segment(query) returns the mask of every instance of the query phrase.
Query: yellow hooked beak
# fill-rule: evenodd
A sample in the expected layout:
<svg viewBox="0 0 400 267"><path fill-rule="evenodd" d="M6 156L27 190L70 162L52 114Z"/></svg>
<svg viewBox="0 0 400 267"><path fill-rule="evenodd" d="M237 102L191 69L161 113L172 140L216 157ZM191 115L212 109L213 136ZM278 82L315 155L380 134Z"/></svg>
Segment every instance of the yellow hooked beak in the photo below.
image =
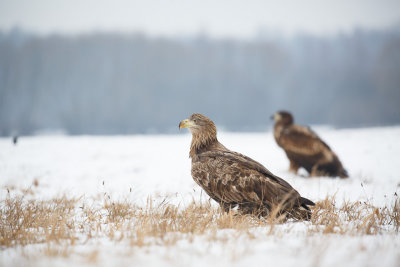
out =
<svg viewBox="0 0 400 267"><path fill-rule="evenodd" d="M179 124L179 129L184 128L189 128L195 126L194 122L188 119L184 119L186 120L182 120Z"/></svg>
<svg viewBox="0 0 400 267"><path fill-rule="evenodd" d="M281 119L281 115L277 113L276 113L270 117L272 118L270 119L277 121L279 121Z"/></svg>

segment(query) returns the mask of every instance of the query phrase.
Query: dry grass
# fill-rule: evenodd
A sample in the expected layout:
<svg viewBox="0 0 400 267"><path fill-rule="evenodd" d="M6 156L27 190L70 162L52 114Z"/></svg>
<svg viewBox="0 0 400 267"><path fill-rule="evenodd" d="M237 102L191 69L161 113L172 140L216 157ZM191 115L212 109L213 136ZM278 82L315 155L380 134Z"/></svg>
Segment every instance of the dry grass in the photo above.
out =
<svg viewBox="0 0 400 267"><path fill-rule="evenodd" d="M313 210L311 221L316 227L312 231L317 232L321 232L324 234L332 233L345 234L365 234L369 235L374 234L378 234L389 229L398 233L400 225L400 199L395 195L392 205L379 208L365 202L352 202L346 201L339 207L337 207L335 197L327 197L325 200L318 202Z"/></svg>
<svg viewBox="0 0 400 267"><path fill-rule="evenodd" d="M107 197L101 200L89 201L82 198L78 199L63 197L45 201L41 200L29 200L23 197L14 197L8 196L0 201L0 247L7 247L24 246L30 244L47 244L48 249L45 255L52 256L56 255L66 256L74 244L83 244L92 238L107 238L115 242L126 241L133 247L140 247L153 244L166 245L174 245L178 240L185 239L192 241L196 235L204 235L210 240L219 240L224 242L224 238L217 234L221 229L230 229L239 234L244 234L250 238L255 238L252 229L265 228L265 234L276 234L280 227L284 225L276 212L265 218L237 214L234 210L226 214L209 203L198 203L194 202L184 207L168 204L166 200L157 203L149 197L147 203L143 208L126 201L113 201ZM398 232L400 224L400 199L395 195L392 205L382 208L378 208L364 202L346 202L340 207L336 205L335 197L328 197L324 200L317 203L313 211L311 222L306 224L306 234L347 234L351 235L364 234L372 235L384 232ZM64 245L59 247L53 247L54 243ZM97 203L91 205L87 203Z"/></svg>
<svg viewBox="0 0 400 267"><path fill-rule="evenodd" d="M49 242L53 241L57 242L64 239L73 239L75 231L75 207L76 199L68 199L65 197L57 198L50 201L41 201L31 200L27 201L22 197L16 197L12 198L8 197L0 203L0 245L7 247L19 245L23 245Z"/></svg>
<svg viewBox="0 0 400 267"><path fill-rule="evenodd" d="M164 200L160 203L156 203L149 197L145 207L138 207L131 205L127 202L111 203L106 203L107 215L106 220L112 223L108 228L107 236L114 240L120 240L126 237L132 246L141 246L148 245L155 240L159 243L170 245L183 238L191 238L195 235L201 235L206 234L215 235L216 231L220 229L234 229L240 231L246 230L252 227L267 225L266 221L249 216L237 216L234 211L225 214L221 210L214 207L209 203L203 203L201 204L193 202L184 208L168 204Z"/></svg>

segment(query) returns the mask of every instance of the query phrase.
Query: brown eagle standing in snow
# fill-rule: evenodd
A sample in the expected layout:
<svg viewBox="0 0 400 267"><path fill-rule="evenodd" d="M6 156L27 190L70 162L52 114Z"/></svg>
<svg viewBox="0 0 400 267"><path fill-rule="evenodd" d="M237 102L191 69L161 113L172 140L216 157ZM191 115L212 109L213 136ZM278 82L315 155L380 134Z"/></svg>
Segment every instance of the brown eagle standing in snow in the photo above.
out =
<svg viewBox="0 0 400 267"><path fill-rule="evenodd" d="M280 111L271 117L275 120L274 131L274 137L279 146L283 148L290 162L289 170L296 173L301 166L309 172L311 177L320 176L326 176L346 178L348 177L347 171L343 167L338 157L325 142L320 139L312 130L304 126L294 124L293 116L288 111Z"/></svg>
<svg viewBox="0 0 400 267"><path fill-rule="evenodd" d="M212 199L218 202L226 212L231 208L238 206L239 211L245 214L255 214L263 216L267 215L270 211L276 208L279 210L279 214L284 214L296 219L310 219L311 212L308 206L316 205L311 201L302 197L293 187L284 180L276 176L259 163L243 155L228 149L217 140L217 130L215 125L212 120L201 114L194 113L189 118L180 122L179 128L188 128L192 134L192 138L189 155L192 160L191 174L196 183L200 185Z"/></svg>

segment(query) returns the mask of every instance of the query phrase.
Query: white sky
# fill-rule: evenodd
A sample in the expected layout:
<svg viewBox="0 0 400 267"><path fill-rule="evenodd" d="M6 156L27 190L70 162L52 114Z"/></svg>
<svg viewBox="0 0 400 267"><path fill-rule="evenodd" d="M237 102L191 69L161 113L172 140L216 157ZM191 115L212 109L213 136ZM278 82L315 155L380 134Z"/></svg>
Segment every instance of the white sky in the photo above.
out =
<svg viewBox="0 0 400 267"><path fill-rule="evenodd" d="M262 28L287 34L302 31L318 34L329 34L341 31L349 31L356 27L373 28L382 28L395 25L400 25L400 0L274 0L144 0L140 1L134 0L0 0L0 30L8 30L17 25L25 29L47 34L53 32L75 33L95 30L120 31L140 31L153 35L166 35L170 36L194 34L201 32L205 32L214 37L231 37L246 38L254 36Z"/></svg>

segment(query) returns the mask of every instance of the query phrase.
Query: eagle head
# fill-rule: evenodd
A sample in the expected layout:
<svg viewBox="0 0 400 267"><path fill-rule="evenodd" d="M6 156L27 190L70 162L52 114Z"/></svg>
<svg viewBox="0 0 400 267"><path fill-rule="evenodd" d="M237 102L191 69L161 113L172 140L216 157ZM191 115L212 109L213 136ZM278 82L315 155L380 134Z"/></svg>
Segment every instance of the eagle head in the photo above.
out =
<svg viewBox="0 0 400 267"><path fill-rule="evenodd" d="M276 123L281 123L287 125L293 124L294 120L292 114L290 112L286 111L280 111L271 116L271 119L275 120Z"/></svg>
<svg viewBox="0 0 400 267"><path fill-rule="evenodd" d="M203 115L198 113L193 113L188 119L182 120L179 124L179 129L184 128L188 128L192 133L209 132L215 132L216 135L216 127L213 121L207 117Z"/></svg>

